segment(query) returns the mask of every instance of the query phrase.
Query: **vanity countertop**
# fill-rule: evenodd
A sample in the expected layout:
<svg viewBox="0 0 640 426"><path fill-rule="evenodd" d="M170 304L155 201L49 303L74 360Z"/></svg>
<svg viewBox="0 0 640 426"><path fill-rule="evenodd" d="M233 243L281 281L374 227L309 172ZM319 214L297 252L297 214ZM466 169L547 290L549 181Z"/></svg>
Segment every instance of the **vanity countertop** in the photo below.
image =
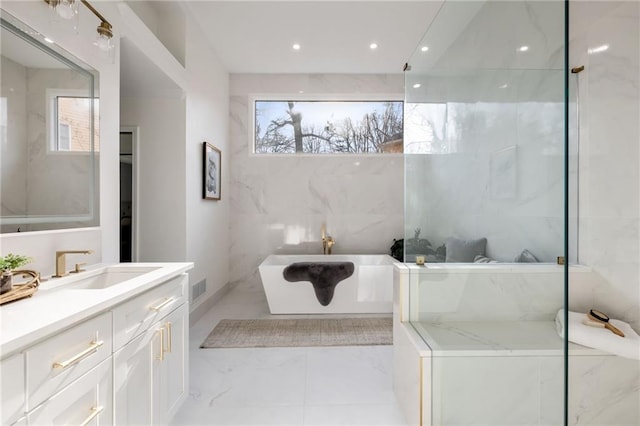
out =
<svg viewBox="0 0 640 426"><path fill-rule="evenodd" d="M0 306L0 358L4 358L23 348L95 314L102 312L122 302L146 291L193 268L193 263L187 262L174 263L151 263L103 264L91 266L87 271L61 278L42 281L38 291L31 297ZM74 288L74 283L95 275L106 267L111 271L125 271L129 268L149 268L150 271L116 285L98 289L88 289Z"/></svg>

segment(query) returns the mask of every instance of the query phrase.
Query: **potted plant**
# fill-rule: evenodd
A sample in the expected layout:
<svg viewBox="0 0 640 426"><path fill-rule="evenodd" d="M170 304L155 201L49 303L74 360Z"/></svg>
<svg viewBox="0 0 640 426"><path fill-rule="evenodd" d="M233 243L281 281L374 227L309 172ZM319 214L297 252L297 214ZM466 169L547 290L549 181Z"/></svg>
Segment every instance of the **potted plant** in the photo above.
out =
<svg viewBox="0 0 640 426"><path fill-rule="evenodd" d="M29 263L32 259L26 256L9 253L5 256L0 257L0 269L1 273L0 288L0 294L4 294L12 289L12 283L13 271L22 266Z"/></svg>

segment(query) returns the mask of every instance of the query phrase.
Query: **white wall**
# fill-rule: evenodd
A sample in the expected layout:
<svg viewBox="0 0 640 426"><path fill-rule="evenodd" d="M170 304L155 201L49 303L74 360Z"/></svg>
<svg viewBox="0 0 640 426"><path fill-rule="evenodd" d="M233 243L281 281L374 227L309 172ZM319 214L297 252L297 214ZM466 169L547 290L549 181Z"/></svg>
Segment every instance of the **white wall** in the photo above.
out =
<svg viewBox="0 0 640 426"><path fill-rule="evenodd" d="M200 297L192 307L192 311L218 291L229 282L229 245L230 241L229 224L231 199L229 187L231 165L229 161L231 148L229 140L229 78L228 74L205 41L205 38L190 16L187 20L186 43L186 67L188 75L188 93L186 101L186 113L187 117L185 153L186 169L186 186L184 192L186 203L186 234L187 238L186 259L195 262L195 267L190 273L190 281L192 285L204 279L208 282L206 293ZM202 200L202 180L203 170L202 141L207 141L221 150L222 154L221 171L222 175L221 201Z"/></svg>
<svg viewBox="0 0 640 426"><path fill-rule="evenodd" d="M185 138L185 103L183 99L141 97L133 98L121 97L121 122L124 127L138 127L138 145L136 154L138 169L137 173L138 177L138 261L185 261L186 242L185 223L186 219L184 189L186 184L184 144ZM111 178L118 181L117 175Z"/></svg>
<svg viewBox="0 0 640 426"><path fill-rule="evenodd" d="M34 260L28 267L39 270L44 277L54 272L54 254L55 250L74 249L92 249L95 253L77 260L90 263L118 261L118 184L109 180L109 176L118 176L118 139L119 105L119 59L117 54L113 61L100 53L92 43L95 38L95 19L87 9L80 6L80 27L77 34L63 25L58 25L50 20L50 11L43 2L8 2L2 1L2 8L31 27L54 40L71 53L100 72L99 89L101 97L100 120L100 138L102 142L100 160L100 192L101 196L100 213L101 220L99 228L14 234L4 234L0 236L0 253L5 254L9 252L20 253L31 256ZM118 15L114 5L107 3L101 3L99 8L102 14L114 25L115 41L118 42Z"/></svg>
<svg viewBox="0 0 640 426"><path fill-rule="evenodd" d="M123 56L123 68L127 66L127 87L131 82L154 79L156 86L123 91L121 118L123 125L139 128L138 160L139 164L139 260L175 261L181 260L194 262L194 269L189 272L191 285L206 279L208 291L191 306L192 312L202 305L212 301L212 297L228 283L229 258L228 251L229 238L228 157L229 153L228 132L228 74L212 51L186 8L181 35L178 30L171 34L174 50L185 50L184 67L168 53L165 47L157 39L153 50L146 48L143 42L154 28L140 28L142 22L124 9L129 27L136 25L137 30L128 31L126 44L127 54ZM212 143L223 151L222 170L223 176L222 201L202 200L202 141ZM145 14L146 21L158 28L162 27L164 14L152 9L153 21Z"/></svg>
<svg viewBox="0 0 640 426"><path fill-rule="evenodd" d="M324 94L367 97L372 96L389 95L391 99L403 99L403 75L322 75L230 75L231 157L231 184L228 195L231 200L231 212L230 279L232 283L243 282L255 287L261 285L256 269L265 257L274 253L322 253L321 226L326 223L328 233L337 240L333 253L388 253L394 238L401 238L403 231L403 184L404 166L402 155L336 155L314 156L289 155L275 156L250 154L251 125L249 119L252 111L249 101L250 94L292 94L300 97L299 90L309 95Z"/></svg>
<svg viewBox="0 0 640 426"><path fill-rule="evenodd" d="M573 2L570 14L575 31L571 40L571 67L585 65L585 70L577 75L578 86L580 127L579 132L579 263L591 266L600 279L593 283L584 283L578 280L569 280L573 293L585 307L589 305L608 313L611 317L625 319L640 331L640 153L639 144L640 134L640 4L636 2ZM608 43L609 49L601 53L588 54L588 49L600 46Z"/></svg>

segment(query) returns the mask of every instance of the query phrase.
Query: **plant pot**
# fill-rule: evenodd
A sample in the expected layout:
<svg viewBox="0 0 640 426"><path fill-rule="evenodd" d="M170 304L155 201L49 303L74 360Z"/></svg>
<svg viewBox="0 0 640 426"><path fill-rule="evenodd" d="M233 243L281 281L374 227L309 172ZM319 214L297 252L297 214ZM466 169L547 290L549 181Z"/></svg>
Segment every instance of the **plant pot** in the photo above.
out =
<svg viewBox="0 0 640 426"><path fill-rule="evenodd" d="M0 280L0 294L3 294L12 290L12 279L13 275L10 273L2 273Z"/></svg>

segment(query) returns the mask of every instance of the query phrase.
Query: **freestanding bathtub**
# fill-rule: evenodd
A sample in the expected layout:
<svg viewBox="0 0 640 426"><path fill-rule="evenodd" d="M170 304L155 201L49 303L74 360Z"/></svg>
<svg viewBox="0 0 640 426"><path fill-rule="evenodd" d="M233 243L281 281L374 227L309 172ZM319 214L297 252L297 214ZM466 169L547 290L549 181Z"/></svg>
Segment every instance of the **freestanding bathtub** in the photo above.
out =
<svg viewBox="0 0 640 426"><path fill-rule="evenodd" d="M393 301L393 265L395 260L387 255L270 255L258 267L271 314L311 314L334 313L391 313ZM339 282L336 286L333 298L327 306L322 306L317 299L311 282L306 281L294 282L289 282L284 279L283 272L286 267L296 262L353 262L355 267L353 275Z"/></svg>

